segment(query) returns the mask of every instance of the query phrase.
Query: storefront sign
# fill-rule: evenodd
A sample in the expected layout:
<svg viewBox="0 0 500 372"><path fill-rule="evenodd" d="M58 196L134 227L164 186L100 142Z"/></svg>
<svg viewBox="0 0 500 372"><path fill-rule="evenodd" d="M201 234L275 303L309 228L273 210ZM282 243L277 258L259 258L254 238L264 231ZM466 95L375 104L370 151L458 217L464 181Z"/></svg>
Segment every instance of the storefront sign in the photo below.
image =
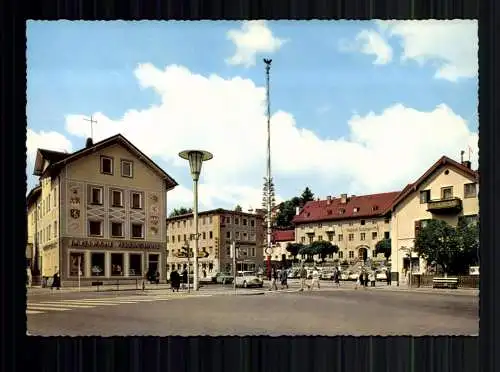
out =
<svg viewBox="0 0 500 372"><path fill-rule="evenodd" d="M159 243L142 242L120 241L101 240L79 239L70 239L68 244L72 247L78 247L101 248L124 248L147 249L161 249L162 245Z"/></svg>

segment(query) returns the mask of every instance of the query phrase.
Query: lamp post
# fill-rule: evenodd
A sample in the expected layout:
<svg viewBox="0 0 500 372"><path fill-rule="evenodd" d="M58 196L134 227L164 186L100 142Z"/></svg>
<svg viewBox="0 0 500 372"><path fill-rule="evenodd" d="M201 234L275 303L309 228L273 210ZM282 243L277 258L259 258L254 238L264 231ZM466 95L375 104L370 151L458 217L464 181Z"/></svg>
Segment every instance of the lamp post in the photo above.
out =
<svg viewBox="0 0 500 372"><path fill-rule="evenodd" d="M184 159L189 161L190 169L193 182L194 206L193 205L194 225L195 232L194 235L194 267L193 290L199 290L198 271L198 238L199 240L198 231L198 182L201 171L202 163L203 161L207 161L213 158L213 155L209 152L201 150L186 150L179 153L179 156Z"/></svg>

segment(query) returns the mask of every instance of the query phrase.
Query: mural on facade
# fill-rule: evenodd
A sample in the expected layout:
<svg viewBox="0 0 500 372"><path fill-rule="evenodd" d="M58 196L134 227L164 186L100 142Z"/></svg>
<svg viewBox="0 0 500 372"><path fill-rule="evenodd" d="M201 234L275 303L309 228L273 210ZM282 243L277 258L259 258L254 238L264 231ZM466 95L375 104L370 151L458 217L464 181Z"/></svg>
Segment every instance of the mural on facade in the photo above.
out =
<svg viewBox="0 0 500 372"><path fill-rule="evenodd" d="M68 230L71 232L75 232L81 230L81 189L80 185L76 184L69 184L69 211L70 217L68 220Z"/></svg>
<svg viewBox="0 0 500 372"><path fill-rule="evenodd" d="M149 196L150 203L149 212L149 219L150 233L154 236L158 235L159 233L160 216L159 197L156 193L151 193Z"/></svg>

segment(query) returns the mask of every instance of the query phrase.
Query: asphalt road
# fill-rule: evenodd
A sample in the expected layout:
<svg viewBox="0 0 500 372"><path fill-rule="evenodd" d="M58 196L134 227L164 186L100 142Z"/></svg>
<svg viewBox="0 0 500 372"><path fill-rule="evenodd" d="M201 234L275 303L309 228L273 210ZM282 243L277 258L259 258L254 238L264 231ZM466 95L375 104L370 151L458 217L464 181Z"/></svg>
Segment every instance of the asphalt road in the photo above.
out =
<svg viewBox="0 0 500 372"><path fill-rule="evenodd" d="M478 296L440 293L425 293L368 288L355 290L347 285L340 289L324 284L321 290L298 292L295 288L288 291L271 292L259 290L238 290L240 294L251 293L256 295L237 295L229 288L222 290L219 286L196 294L174 293L167 291L143 291L68 293L47 292L28 296L27 325L29 334L47 336L64 335L73 336L97 335L101 336L126 335L183 335L316 335L478 335Z"/></svg>

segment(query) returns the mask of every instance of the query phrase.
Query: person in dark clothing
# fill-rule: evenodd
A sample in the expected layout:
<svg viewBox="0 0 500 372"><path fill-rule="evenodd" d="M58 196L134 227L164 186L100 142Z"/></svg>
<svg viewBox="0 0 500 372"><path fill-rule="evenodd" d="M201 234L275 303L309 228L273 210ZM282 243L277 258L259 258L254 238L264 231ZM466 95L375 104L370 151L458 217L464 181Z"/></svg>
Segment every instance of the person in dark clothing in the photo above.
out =
<svg viewBox="0 0 500 372"><path fill-rule="evenodd" d="M177 292L179 291L180 283L180 277L179 273L175 270L170 273L170 279L171 287L173 292L177 291Z"/></svg>
<svg viewBox="0 0 500 372"><path fill-rule="evenodd" d="M57 270L53 277L53 282L51 288L51 289L56 288L58 290L60 289L61 285L60 276L58 272Z"/></svg>
<svg viewBox="0 0 500 372"><path fill-rule="evenodd" d="M365 271L363 273L363 286L366 287L368 286L368 273L369 272Z"/></svg>
<svg viewBox="0 0 500 372"><path fill-rule="evenodd" d="M391 285L391 274L389 270L386 270L386 281L387 285Z"/></svg>
<svg viewBox="0 0 500 372"><path fill-rule="evenodd" d="M286 270L284 268L281 272L281 289L284 289L286 287L288 289L287 279L287 275L288 275Z"/></svg>
<svg viewBox="0 0 500 372"><path fill-rule="evenodd" d="M187 270L184 270L182 274L182 282L186 289L189 287L187 287L188 285L188 274Z"/></svg>

